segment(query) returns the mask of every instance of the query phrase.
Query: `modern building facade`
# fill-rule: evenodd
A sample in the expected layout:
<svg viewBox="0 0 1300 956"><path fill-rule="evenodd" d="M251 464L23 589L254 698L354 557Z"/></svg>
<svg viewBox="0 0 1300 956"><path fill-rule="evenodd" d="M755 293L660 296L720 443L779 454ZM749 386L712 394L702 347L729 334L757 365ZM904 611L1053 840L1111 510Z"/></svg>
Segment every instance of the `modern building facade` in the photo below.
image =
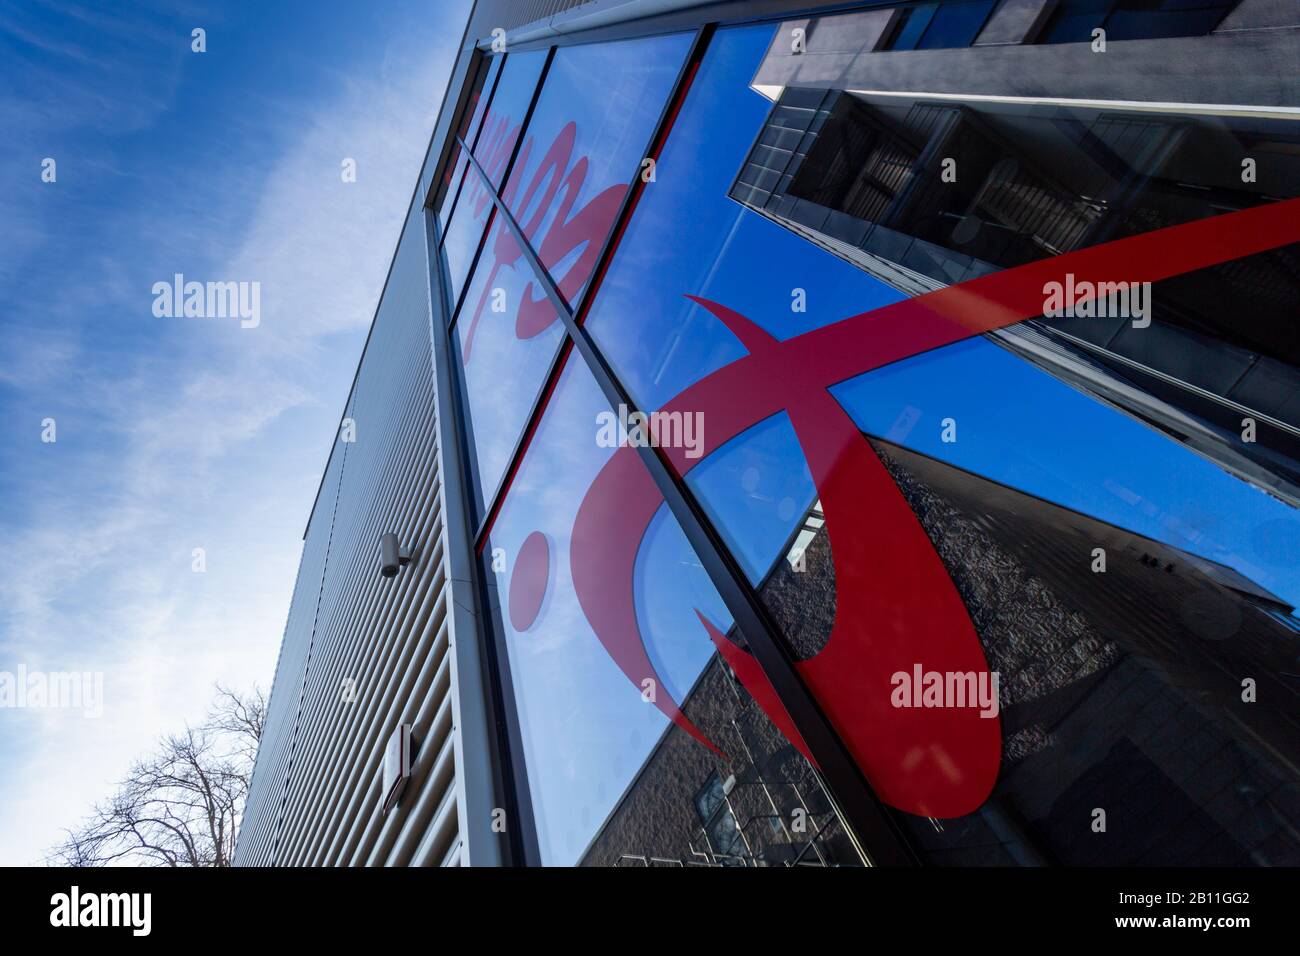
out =
<svg viewBox="0 0 1300 956"><path fill-rule="evenodd" d="M927 3L687 2L680 0L524 0L476 4L312 512L236 856L241 865L853 866L874 865L1300 865L1300 79L1300 10L1284 0L953 0Z"/></svg>

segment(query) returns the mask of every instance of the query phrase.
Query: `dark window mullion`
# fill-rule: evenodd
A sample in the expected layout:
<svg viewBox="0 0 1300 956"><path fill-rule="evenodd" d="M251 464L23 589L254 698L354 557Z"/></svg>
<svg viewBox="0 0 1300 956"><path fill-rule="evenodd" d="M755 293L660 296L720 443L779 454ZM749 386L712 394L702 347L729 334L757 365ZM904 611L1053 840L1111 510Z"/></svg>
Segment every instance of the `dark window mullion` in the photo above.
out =
<svg viewBox="0 0 1300 956"><path fill-rule="evenodd" d="M492 80L491 89L485 91L487 97L483 105L483 113L477 128L473 132L473 141L469 146L476 146L477 142L486 123L487 114L490 109L498 85L505 68L505 61L510 54L502 54L501 64ZM454 214L467 175L462 175L460 182L449 184L449 190L454 190L447 216L447 221L449 225ZM461 137L457 134L456 143L462 151L467 151L467 146ZM464 173L467 174L470 167L467 161ZM472 121L474 110L471 110L469 116ZM491 71L490 63L486 68ZM454 165L452 171L453 175L455 171ZM439 237L439 249L441 241Z"/></svg>
<svg viewBox="0 0 1300 956"><path fill-rule="evenodd" d="M494 723L489 729L496 743L492 763L492 787L503 803L509 819L517 820L519 825L507 827L504 856L508 864L540 865L536 822L523 764L524 760L502 629L483 624L493 607L483 566L471 536L467 561L478 631L486 639L481 659L486 671L485 697ZM476 465L463 375L457 372L458 353L446 323L431 307L430 328L433 371L437 377L441 368L446 369L449 416L439 415L455 432L452 440L461 490L460 506L449 508L446 520L457 514L463 515L459 533L448 528L449 544L459 550L461 535L472 535L472 485ZM442 310L449 316L455 303L451 301L446 258L440 251L440 226L435 210L426 207L426 230L431 280L436 273L436 287L441 294ZM440 433L439 444L446 446Z"/></svg>

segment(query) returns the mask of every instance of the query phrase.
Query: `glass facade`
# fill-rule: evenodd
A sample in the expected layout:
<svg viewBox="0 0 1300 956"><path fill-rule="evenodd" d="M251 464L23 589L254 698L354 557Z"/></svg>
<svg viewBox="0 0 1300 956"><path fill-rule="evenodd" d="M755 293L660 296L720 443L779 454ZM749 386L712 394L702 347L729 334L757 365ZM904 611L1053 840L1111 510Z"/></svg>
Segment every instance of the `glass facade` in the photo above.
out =
<svg viewBox="0 0 1300 956"><path fill-rule="evenodd" d="M470 461L477 552L513 772L536 862L563 865L847 865L873 861L883 838L921 862L945 864L1300 864L1300 702L1296 680L1300 587L1300 362L1293 325L1300 298L1300 134L1276 116L969 102L793 86L765 93L750 85L773 46L773 22L493 56L460 137L476 161L453 155L443 245L454 305L449 334ZM1060 4L1046 35L1058 43L1101 18L1115 38L1171 35L1162 16L1222 17L1229 4L1120 3ZM882 49L967 46L989 18L992 2L915 5ZM880 829L853 809L858 789L884 808Z"/></svg>
<svg viewBox="0 0 1300 956"><path fill-rule="evenodd" d="M975 39L994 7L994 0L965 0L941 4L924 4L902 10L895 31L885 48L893 50L937 49L969 46Z"/></svg>

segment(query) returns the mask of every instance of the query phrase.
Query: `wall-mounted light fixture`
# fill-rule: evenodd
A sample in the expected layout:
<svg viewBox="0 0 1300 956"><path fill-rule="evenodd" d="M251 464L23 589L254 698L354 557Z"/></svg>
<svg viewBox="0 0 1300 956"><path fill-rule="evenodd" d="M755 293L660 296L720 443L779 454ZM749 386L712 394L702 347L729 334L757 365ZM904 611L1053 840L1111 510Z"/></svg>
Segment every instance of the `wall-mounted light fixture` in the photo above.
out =
<svg viewBox="0 0 1300 956"><path fill-rule="evenodd" d="M389 532L381 535L380 541L381 561L381 575L389 579L396 576L400 568L411 562L413 558L411 551L407 548L400 548L397 534Z"/></svg>

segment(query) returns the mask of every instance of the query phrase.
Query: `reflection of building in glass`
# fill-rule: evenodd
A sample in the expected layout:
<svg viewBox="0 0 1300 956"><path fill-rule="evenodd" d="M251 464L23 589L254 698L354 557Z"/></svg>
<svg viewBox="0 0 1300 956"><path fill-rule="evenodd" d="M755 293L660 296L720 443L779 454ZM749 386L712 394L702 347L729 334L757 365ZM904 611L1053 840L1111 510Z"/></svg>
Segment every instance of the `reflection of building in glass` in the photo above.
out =
<svg viewBox="0 0 1300 956"><path fill-rule="evenodd" d="M748 697L719 656L714 656L683 703L685 712L726 752L723 760L672 726L665 732L582 858L582 865L792 865L823 866L862 865L813 770Z"/></svg>
<svg viewBox="0 0 1300 956"><path fill-rule="evenodd" d="M1004 764L994 795L976 816L932 827L911 820L917 839L939 858L954 862L1011 862L1027 853L1070 864L1287 863L1300 862L1300 843L1292 826L1300 799L1294 768L1300 758L1300 728L1286 661L1295 633L1287 604L1233 570L903 450L881 445L886 462L948 567L972 614L993 669L1001 672ZM1110 806L1104 836L1078 825L1094 808ZM1252 704L1242 701L1242 679L1257 680L1259 695ZM1106 551L1106 571L1092 572L1094 547Z"/></svg>
<svg viewBox="0 0 1300 956"><path fill-rule="evenodd" d="M731 192L734 198L904 291L915 293L1126 236L1277 200L1300 192L1300 130L1295 119L1126 110L1116 106L1069 106L923 98L789 87L783 89ZM1293 323L1300 310L1300 247L1290 246L1159 283L1151 290L1149 315L1047 319L997 333L992 338L1072 383L1179 438L1234 471L1294 503L1300 500L1300 353ZM1255 442L1240 441L1243 417L1255 421ZM1250 182L1242 182L1242 158L1256 163Z"/></svg>
<svg viewBox="0 0 1300 956"><path fill-rule="evenodd" d="M976 814L957 820L931 821L899 816L934 861L965 864L1035 863L1165 865L1297 864L1300 844L1290 823L1300 808L1300 786L1292 768L1300 762L1300 729L1293 690L1284 677L1295 632L1289 604L1225 566L1103 523L893 445L876 445L944 560L979 630L991 668L1000 674L1005 763L994 795ZM590 847L584 863L779 865L800 854L801 864L841 863L845 858L832 832L813 841L762 825L804 805L815 820L825 800L811 772L737 686L717 657L685 702L687 712L723 744L731 759L724 763L676 729L668 730ZM833 571L824 529L807 539L802 573L779 559L759 591L802 658L816 655L834 617ZM702 787L734 775L723 837L679 811ZM1109 810L1107 834L1095 834L1083 823L1098 804ZM1257 702L1242 702L1242 676L1257 679ZM1105 548L1106 571L1092 572L1095 547ZM740 840L732 838L731 821L739 821Z"/></svg>

